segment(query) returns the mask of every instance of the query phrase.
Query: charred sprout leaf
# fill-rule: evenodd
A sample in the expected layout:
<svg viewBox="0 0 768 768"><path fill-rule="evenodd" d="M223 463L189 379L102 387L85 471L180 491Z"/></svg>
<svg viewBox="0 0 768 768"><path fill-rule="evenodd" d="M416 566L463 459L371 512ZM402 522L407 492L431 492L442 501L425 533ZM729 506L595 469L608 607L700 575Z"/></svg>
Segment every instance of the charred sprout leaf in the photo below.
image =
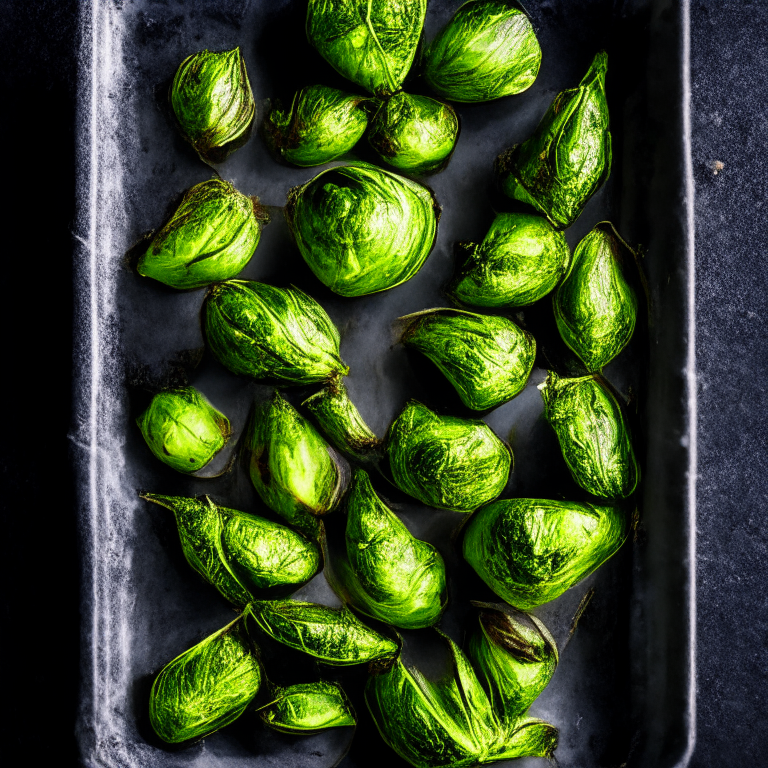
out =
<svg viewBox="0 0 768 768"><path fill-rule="evenodd" d="M170 90L170 101L182 135L195 149L201 158L208 163L222 162L229 154L247 141L255 114L255 105L243 57L238 47L232 50L216 53L205 50L192 55L183 61L176 73Z"/></svg>
<svg viewBox="0 0 768 768"><path fill-rule="evenodd" d="M150 695L149 710L151 724L160 738L169 743L177 743L204 737L229 724L240 716L259 690L262 678L260 664L250 647L239 617L235 621L188 650L165 666L153 683Z"/></svg>
<svg viewBox="0 0 768 768"><path fill-rule="evenodd" d="M628 534L628 517L620 508L571 502L534 499L506 499L496 501L479 510L469 523L464 540L464 557L492 590L503 599L518 608L528 610L553 600L593 571L618 550Z"/></svg>
<svg viewBox="0 0 768 768"><path fill-rule="evenodd" d="M541 61L541 50L530 20L514 3L503 0L471 0L460 7L453 18L426 50L424 57L424 76L426 81L438 94L457 102L482 102L521 92L530 87L536 79Z"/></svg>
<svg viewBox="0 0 768 768"><path fill-rule="evenodd" d="M290 110L284 110L279 102L271 111L265 121L264 128L265 136L270 149L278 158L297 166L306 167L324 164L350 151L362 136L368 126L368 117L363 105L366 99L327 86L315 85L303 89L295 94Z"/></svg>
<svg viewBox="0 0 768 768"><path fill-rule="evenodd" d="M426 10L427 0L390 0L386 2L366 0L309 0L306 23L306 32L309 41L335 70L348 79L375 95L389 95L398 90L410 69L422 31Z"/></svg>
<svg viewBox="0 0 768 768"><path fill-rule="evenodd" d="M271 694L272 701L265 707L259 710L260 717L268 727L279 732L296 735L309 735L330 728L356 725L355 713L341 686L329 682L321 682L298 684L287 687L274 687Z"/></svg>
<svg viewBox="0 0 768 768"><path fill-rule="evenodd" d="M598 371L620 353L629 341L635 328L638 304L636 294L626 278L626 271L634 262L634 254L618 235L611 223L603 222L582 239L576 248L569 273L554 295L553 304L556 321L562 338L584 363L589 371Z"/></svg>
<svg viewBox="0 0 768 768"><path fill-rule="evenodd" d="M372 458L380 445L380 441L367 425L354 404L350 399L346 388L340 378L331 381L319 392L310 397L302 403L316 418L322 430L336 448L355 461L366 462Z"/></svg>
<svg viewBox="0 0 768 768"><path fill-rule="evenodd" d="M566 273L570 259L570 252L563 234L555 230L544 217L517 213L502 213L497 215L482 243L467 245L468 257L449 287L449 295L460 303L486 307L521 307L534 303L554 289Z"/></svg>
<svg viewBox="0 0 768 768"><path fill-rule="evenodd" d="M137 419L137 423L147 444L155 456L168 465L180 472L191 473L198 471L208 463L226 443L231 432L229 420L206 400L201 393L192 387L185 387L159 393L155 395L146 411Z"/></svg>
<svg viewBox="0 0 768 768"><path fill-rule="evenodd" d="M210 179L191 188L185 195L180 205L166 225L156 234L138 264L138 273L178 289L192 289L235 277L248 263L260 239L260 225L254 209L254 200L240 193L228 182L217 179Z"/></svg>
<svg viewBox="0 0 768 768"><path fill-rule="evenodd" d="M434 244L437 228L437 212L431 192L417 183L370 165L361 163L353 166L339 166L323 171L305 185L290 190L285 210L286 217L301 254L318 279L335 292L344 296L363 296L397 286L414 276L422 266Z"/></svg>
<svg viewBox="0 0 768 768"><path fill-rule="evenodd" d="M511 450L481 421L438 415L416 401L411 400L391 426L387 438L386 450L394 482L400 489L428 505L439 508L468 513L498 496L506 485L512 462Z"/></svg>
<svg viewBox="0 0 768 768"><path fill-rule="evenodd" d="M576 378L561 378L550 371L547 380L539 386L544 402L545 416L555 431L565 460L574 479L583 489L596 496L609 500L627 498L635 489L639 480L640 471L636 461L629 433L618 401L601 380L592 375Z"/></svg>
<svg viewBox="0 0 768 768"><path fill-rule="evenodd" d="M512 321L502 317L476 314L452 309L435 309L402 318L408 322L401 341L407 346L417 349L434 362L454 387L466 406L476 410L483 410L497 406L509 400L523 390L533 367L536 351L536 342L532 335L521 329Z"/></svg>
<svg viewBox="0 0 768 768"><path fill-rule="evenodd" d="M253 601L245 611L261 630L278 642L305 653L331 665L344 666L391 658L399 652L397 644L364 625L346 608L338 609L319 604L287 600L272 601Z"/></svg>
<svg viewBox="0 0 768 768"><path fill-rule="evenodd" d="M319 523L313 517L327 514L336 508L346 488L349 478L348 463L331 448L312 425L276 391L272 399L256 409L246 440L250 476L254 486L264 502L272 509L312 538L318 537Z"/></svg>
<svg viewBox="0 0 768 768"><path fill-rule="evenodd" d="M417 174L425 174L442 170L453 151L458 136L459 124L455 111L448 105L431 98L400 92L385 101L377 112L372 122L368 137L371 146L386 163L402 171Z"/></svg>
<svg viewBox="0 0 768 768"><path fill-rule="evenodd" d="M607 55L603 52L597 54L589 70L578 87L560 92L542 119L532 137L498 158L497 165L502 189L508 196L531 205L548 217L556 227L563 228L570 226L580 214L589 199L609 176L611 164L611 136L609 130L609 116L605 93L605 78L607 67Z"/></svg>
<svg viewBox="0 0 768 768"><path fill-rule="evenodd" d="M289 384L305 384L327 380L339 374L344 375L350 371L339 356L339 333L330 318L317 302L297 288L280 289L263 283L232 280L213 287L206 300L203 313L203 325L206 339L215 356L232 372L247 375L257 379L270 378Z"/></svg>
<svg viewBox="0 0 768 768"><path fill-rule="evenodd" d="M401 521L377 496L365 471L357 470L346 503L346 552L332 561L332 574L328 568L325 573L336 590L345 600L362 613L400 628L413 629L431 626L440 618L447 601L445 567L442 557L431 544L415 538Z"/></svg>

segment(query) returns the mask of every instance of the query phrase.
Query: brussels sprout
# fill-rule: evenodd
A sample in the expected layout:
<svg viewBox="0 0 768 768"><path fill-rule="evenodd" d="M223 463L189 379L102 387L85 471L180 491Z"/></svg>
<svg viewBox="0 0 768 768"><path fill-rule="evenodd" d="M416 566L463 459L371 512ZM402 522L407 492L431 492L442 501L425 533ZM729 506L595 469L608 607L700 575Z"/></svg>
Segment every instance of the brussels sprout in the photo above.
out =
<svg viewBox="0 0 768 768"><path fill-rule="evenodd" d="M391 658L398 653L398 644L364 625L346 608L338 609L319 604L287 600L272 601L254 601L246 608L246 615L252 619L260 629L279 643L308 654L328 664L336 666L346 666Z"/></svg>
<svg viewBox="0 0 768 768"><path fill-rule="evenodd" d="M442 557L431 544L415 538L401 521L377 496L365 471L356 470L346 503L346 553L332 559L326 574L333 587L345 600L362 613L400 628L415 629L433 625L440 618L447 601L445 567Z"/></svg>
<svg viewBox="0 0 768 768"><path fill-rule="evenodd" d="M246 438L249 472L254 486L264 502L277 513L312 537L318 537L319 525L313 516L322 516L336 508L349 482L349 467L346 461L330 447L311 424L276 391L271 401L263 404L256 409Z"/></svg>
<svg viewBox="0 0 768 768"><path fill-rule="evenodd" d="M502 213L497 215L482 243L465 245L469 256L449 286L448 293L453 299L464 304L487 307L521 307L534 303L555 288L567 271L570 259L570 252L563 234L556 231L546 219L535 215L515 213Z"/></svg>
<svg viewBox="0 0 768 768"><path fill-rule="evenodd" d="M620 508L572 502L535 499L506 499L494 502L480 509L470 521L465 534L463 550L465 559L496 594L519 609L528 610L553 600L592 572L619 549L628 534L628 517Z"/></svg>
<svg viewBox="0 0 768 768"><path fill-rule="evenodd" d="M341 296L361 296L385 290L407 281L418 272L433 246L437 229L437 208L431 192L417 183L370 165L361 164L328 168L306 184L289 191L285 214L298 247L304 259L321 282Z"/></svg>
<svg viewBox="0 0 768 768"><path fill-rule="evenodd" d="M421 312L403 318L408 324L402 336L402 342L407 346L417 349L433 361L454 387L467 407L477 410L492 408L510 400L524 388L532 369L536 353L536 342L531 334L522 330L513 322L504 317L480 315L453 309L435 309Z"/></svg>
<svg viewBox="0 0 768 768"><path fill-rule="evenodd" d="M369 0L309 0L306 23L307 38L332 67L345 77L375 95L388 95L398 90L410 69L421 36L426 10L427 0L390 0L373 3Z"/></svg>
<svg viewBox="0 0 768 768"><path fill-rule="evenodd" d="M528 755L550 757L556 746L558 733L553 726L537 720L519 720L512 729L503 728L497 720L486 695L466 657L450 639L443 635L451 654L451 670L444 678L436 682L429 681L416 669L407 669L399 658L385 672L369 676L365 691L366 703L383 739L397 754L417 768L434 768L471 766Z"/></svg>
<svg viewBox="0 0 768 768"><path fill-rule="evenodd" d="M368 100L327 86L315 85L303 89L295 94L290 109L286 111L278 101L264 122L264 133L268 145L275 156L296 166L305 167L324 164L351 150L365 132L368 124L368 116L362 105Z"/></svg>
<svg viewBox="0 0 768 768"><path fill-rule="evenodd" d="M259 715L267 727L279 732L296 735L310 735L329 728L357 725L354 710L342 688L337 684L321 681L322 682L298 684L287 687L273 687L271 694L271 702L259 710Z"/></svg>
<svg viewBox="0 0 768 768"><path fill-rule="evenodd" d="M589 199L609 176L612 158L608 108L605 93L605 76L607 68L607 55L603 52L597 54L589 70L577 88L561 92L545 114L531 138L498 157L496 166L503 192L510 197L531 205L548 217L556 227L565 228L571 225L580 214Z"/></svg>
<svg viewBox="0 0 768 768"><path fill-rule="evenodd" d="M591 375L578 378L562 379L550 371L547 380L539 386L544 402L545 416L555 431L565 460L574 479L583 489L596 496L606 499L620 499L628 496L636 489L640 474L629 435L618 401L601 380Z"/></svg>
<svg viewBox="0 0 768 768"><path fill-rule="evenodd" d="M634 253L618 235L610 223L602 222L581 240L576 249L569 273L554 295L553 304L556 321L563 340L579 357L590 371L598 371L620 353L629 341L635 328L638 302L634 291L624 273L634 261Z"/></svg>
<svg viewBox="0 0 768 768"><path fill-rule="evenodd" d="M536 617L499 605L475 603L480 609L478 626L470 637L469 646L469 655L486 687L493 710L501 723L506 726L512 726L526 711L550 681L559 659L556 643L543 623Z"/></svg>
<svg viewBox="0 0 768 768"><path fill-rule="evenodd" d="M188 474L200 470L218 453L228 440L231 432L229 420L209 403L200 392L192 387L184 387L162 392L155 395L146 411L137 419L137 423L147 444L154 455L175 470Z"/></svg>
<svg viewBox="0 0 768 768"><path fill-rule="evenodd" d="M184 554L190 566L234 604L243 606L263 591L277 587L291 587L295 590L314 576L320 565L319 548L299 534L284 526L259 517L216 505L206 496L204 500L143 493L142 498L170 509L175 515Z"/></svg>
<svg viewBox="0 0 768 768"><path fill-rule="evenodd" d="M239 192L229 182L210 178L187 191L181 203L169 221L153 238L147 250L140 258L137 269L140 275L152 278L177 289L193 289L234 277L247 265L260 239L260 224L256 214L258 200L249 198ZM259 218L266 217L259 207Z"/></svg>
<svg viewBox="0 0 768 768"><path fill-rule="evenodd" d="M152 726L160 738L169 743L178 743L207 736L237 719L258 692L262 678L260 663L250 648L239 618L185 652L165 666L153 683L150 694L149 713Z"/></svg>
<svg viewBox="0 0 768 768"><path fill-rule="evenodd" d="M411 400L391 426L387 437L386 450L394 482L402 490L426 504L434 507L467 513L497 497L506 485L512 462L512 451L482 421L437 415L419 402Z"/></svg>
<svg viewBox="0 0 768 768"><path fill-rule="evenodd" d="M316 418L322 430L336 448L354 460L364 462L372 460L381 442L367 425L357 409L350 399L346 388L340 378L331 381L319 392L311 396L302 403Z"/></svg>
<svg viewBox="0 0 768 768"><path fill-rule="evenodd" d="M203 326L207 341L214 355L232 372L251 376L257 379L270 378L289 384L305 384L327 380L340 374L345 375L350 371L339 356L339 333L328 315L317 302L297 288L280 289L263 283L231 280L213 287L208 294L203 313Z"/></svg>
<svg viewBox="0 0 768 768"><path fill-rule="evenodd" d="M402 171L418 174L426 174L442 170L454 149L458 137L459 123L455 111L448 105L428 97L412 95L400 92L385 101L374 116L368 136L370 145L386 163Z"/></svg>
<svg viewBox="0 0 768 768"><path fill-rule="evenodd" d="M449 23L429 46L424 55L424 79L437 93L449 99L460 102L483 102L522 92L531 86L537 77L541 61L541 49L530 21L526 15L509 0L471 0L462 5Z"/></svg>
<svg viewBox="0 0 768 768"><path fill-rule="evenodd" d="M218 53L205 50L187 57L177 69L170 91L170 101L180 130L184 138L194 147L201 159L207 163L219 163L248 140L255 113L255 104L244 61L239 48Z"/></svg>

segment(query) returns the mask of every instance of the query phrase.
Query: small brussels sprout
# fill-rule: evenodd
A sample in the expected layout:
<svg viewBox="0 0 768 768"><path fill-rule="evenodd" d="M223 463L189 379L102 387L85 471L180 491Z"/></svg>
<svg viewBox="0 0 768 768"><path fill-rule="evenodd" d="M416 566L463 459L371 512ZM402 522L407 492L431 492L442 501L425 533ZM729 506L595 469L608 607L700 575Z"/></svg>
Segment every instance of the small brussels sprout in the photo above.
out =
<svg viewBox="0 0 768 768"><path fill-rule="evenodd" d="M280 643L308 654L328 664L336 666L346 666L394 657L398 652L398 644L383 636L361 623L348 608L337 609L320 604L287 600L254 601L246 609L246 614L265 633Z"/></svg>
<svg viewBox="0 0 768 768"><path fill-rule="evenodd" d="M550 681L559 660L556 644L543 622L534 616L513 610L505 606L475 603L480 609L478 626L470 637L469 646L469 655L488 691L491 705L499 721L506 726L512 726L524 714Z"/></svg>
<svg viewBox="0 0 768 768"><path fill-rule="evenodd" d="M541 61L541 49L530 21L523 11L507 0L470 0L460 7L452 19L427 49L424 55L424 79L437 93L449 99L460 102L483 102L522 92L531 86L537 77Z"/></svg>
<svg viewBox="0 0 768 768"><path fill-rule="evenodd" d="M411 400L390 427L385 446L393 479L400 489L428 505L433 507L467 513L497 497L506 485L512 462L512 452L483 421L438 415L417 401Z"/></svg>
<svg viewBox="0 0 768 768"><path fill-rule="evenodd" d="M320 566L319 548L299 534L284 526L259 517L217 505L206 496L204 500L143 493L142 498L165 507L174 512L184 554L190 566L235 605L243 606L266 590L281 587L297 589L313 577Z"/></svg>
<svg viewBox="0 0 768 768"><path fill-rule="evenodd" d="M605 76L607 68L607 55L602 52L597 54L589 70L577 88L561 92L545 114L531 138L498 157L496 167L503 192L510 197L531 205L545 215L557 228L567 228L578 218L589 199L609 176L612 156L608 108L605 93Z"/></svg>
<svg viewBox="0 0 768 768"><path fill-rule="evenodd" d="M272 687L270 703L258 711L263 722L272 730L293 735L310 735L330 728L356 725L355 711L340 685L329 682L322 681L313 683L296 684L288 687Z"/></svg>
<svg viewBox="0 0 768 768"><path fill-rule="evenodd" d="M185 652L165 666L154 681L150 692L149 713L152 727L161 739L169 743L178 743L207 736L232 722L242 714L259 689L262 679L260 663L250 646L241 624L241 616L236 620Z"/></svg>
<svg viewBox="0 0 768 768"><path fill-rule="evenodd" d="M324 433L338 450L355 461L366 462L373 459L380 445L380 441L367 425L354 404L350 399L346 388L340 378L332 380L319 392L311 396L302 403L314 416Z"/></svg>
<svg viewBox="0 0 768 768"><path fill-rule="evenodd" d="M429 97L413 95L401 92L384 101L371 123L368 139L372 147L385 162L402 171L417 174L432 173L443 169L454 149L458 137L459 125L458 117L452 107Z"/></svg>
<svg viewBox="0 0 768 768"><path fill-rule="evenodd" d="M466 406L475 410L483 410L495 407L511 399L524 389L532 369L536 353L535 338L505 317L479 315L454 309L435 309L421 312L402 318L408 323L402 336L402 343L418 350L433 361L454 387Z"/></svg>
<svg viewBox="0 0 768 768"><path fill-rule="evenodd" d="M309 41L335 70L348 79L375 95L389 95L398 90L409 71L421 36L426 10L427 0L390 0L374 3L369 0L309 0L306 21L306 33Z"/></svg>
<svg viewBox="0 0 768 768"><path fill-rule="evenodd" d="M289 191L284 213L303 258L321 282L341 296L361 296L389 289L411 279L422 266L435 242L438 218L436 204L430 191L415 182L367 164L328 168L306 184Z"/></svg>
<svg viewBox="0 0 768 768"><path fill-rule="evenodd" d="M365 471L356 470L346 503L345 553L331 559L326 574L337 593L359 611L383 622L405 629L414 629L431 626L440 618L447 601L445 567L442 557L431 544L415 538L401 521L377 496Z"/></svg>
<svg viewBox="0 0 768 768"><path fill-rule="evenodd" d="M203 312L203 326L206 339L214 355L232 372L260 379L269 378L289 384L306 384L323 381L350 372L339 356L339 333L328 315L316 301L296 288L281 289L259 282L231 280L213 287L207 296Z"/></svg>
<svg viewBox="0 0 768 768"><path fill-rule="evenodd" d="M297 166L306 167L324 164L350 151L363 135L368 125L368 116L363 106L367 99L326 86L314 85L303 89L295 94L290 109L285 111L279 101L272 109L265 121L263 129L268 146L276 157Z"/></svg>
<svg viewBox="0 0 768 768"><path fill-rule="evenodd" d="M635 328L638 303L635 292L626 277L626 271L634 261L634 253L618 235L610 223L602 222L581 240L576 248L569 273L554 295L553 304L556 321L562 338L584 363L590 372L598 371L620 353L630 340Z"/></svg>
<svg viewBox="0 0 768 768"><path fill-rule="evenodd" d="M252 482L265 504L308 535L314 538L318 535L319 525L313 516L322 516L336 508L349 482L349 467L346 461L331 448L312 425L276 391L271 401L264 403L256 409L246 439L249 471Z"/></svg>
<svg viewBox="0 0 768 768"><path fill-rule="evenodd" d="M183 387L155 394L148 408L137 418L137 423L148 446L156 457L177 471L189 474L202 469L223 448L231 433L230 423L226 416L215 409L198 390L192 387Z"/></svg>
<svg viewBox="0 0 768 768"><path fill-rule="evenodd" d="M513 213L500 213L495 218L482 244L466 244L468 257L449 286L448 293L454 300L463 304L486 307L521 307L534 303L554 289L566 273L570 260L570 252L563 234L555 230L545 218L529 214Z"/></svg>
<svg viewBox="0 0 768 768"><path fill-rule="evenodd" d="M565 460L574 479L583 489L596 496L609 500L626 498L634 491L639 481L640 471L636 461L629 433L619 403L604 383L594 375L575 378L561 378L550 371L547 380L539 386L544 402L545 416L555 431Z"/></svg>
<svg viewBox="0 0 768 768"><path fill-rule="evenodd" d="M520 609L529 610L553 600L595 570L618 550L628 535L628 516L620 508L572 502L535 499L505 499L496 501L479 510L469 522L465 535L463 549L464 557L488 586L501 598Z"/></svg>
<svg viewBox="0 0 768 768"><path fill-rule="evenodd" d="M258 200L241 194L228 182L218 179L211 179L195 186L187 191L181 203L171 218L153 238L147 250L140 258L137 269L140 275L152 278L177 289L193 289L235 277L249 262L260 239L260 221L266 217L258 206Z"/></svg>
<svg viewBox="0 0 768 768"><path fill-rule="evenodd" d="M194 148L203 161L210 164L222 162L230 154L248 140L255 113L255 104L243 57L239 48L218 53L205 50L191 55L182 62L175 75L170 92L170 101L180 130L183 136Z"/></svg>

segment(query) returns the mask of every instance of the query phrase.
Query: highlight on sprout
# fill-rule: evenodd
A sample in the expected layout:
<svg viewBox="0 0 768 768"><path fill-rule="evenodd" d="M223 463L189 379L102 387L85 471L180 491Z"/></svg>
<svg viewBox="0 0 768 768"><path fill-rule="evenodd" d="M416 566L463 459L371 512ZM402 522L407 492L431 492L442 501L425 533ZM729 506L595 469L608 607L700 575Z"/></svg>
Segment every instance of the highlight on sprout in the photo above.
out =
<svg viewBox="0 0 768 768"><path fill-rule="evenodd" d="M264 724L271 729L283 733L300 736L311 735L331 728L356 726L356 718L354 710L340 685L330 682L320 681L313 683L300 683L285 687L277 686L270 686L270 703L259 709L258 714Z"/></svg>

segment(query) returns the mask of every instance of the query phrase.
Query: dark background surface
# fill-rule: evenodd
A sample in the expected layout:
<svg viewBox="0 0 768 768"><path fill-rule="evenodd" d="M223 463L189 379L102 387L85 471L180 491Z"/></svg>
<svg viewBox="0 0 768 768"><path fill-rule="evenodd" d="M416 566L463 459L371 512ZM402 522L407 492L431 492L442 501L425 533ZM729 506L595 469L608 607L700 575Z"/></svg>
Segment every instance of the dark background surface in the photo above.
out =
<svg viewBox="0 0 768 768"><path fill-rule="evenodd" d="M78 681L78 554L68 432L77 414L71 414L72 330L72 250L75 208L74 165L78 3L71 0L6 0L0 8L0 64L5 198L2 236L4 407L0 495L3 507L3 696L8 712L2 719L4 754L21 753L29 764L77 765L73 733ZM768 686L768 620L765 595L768 582L768 396L768 345L764 339L768 313L768 239L766 185L768 178L768 1L692 2L691 48L693 163L696 187L697 355L699 398L697 738L692 767L768 765L768 732L764 726Z"/></svg>

